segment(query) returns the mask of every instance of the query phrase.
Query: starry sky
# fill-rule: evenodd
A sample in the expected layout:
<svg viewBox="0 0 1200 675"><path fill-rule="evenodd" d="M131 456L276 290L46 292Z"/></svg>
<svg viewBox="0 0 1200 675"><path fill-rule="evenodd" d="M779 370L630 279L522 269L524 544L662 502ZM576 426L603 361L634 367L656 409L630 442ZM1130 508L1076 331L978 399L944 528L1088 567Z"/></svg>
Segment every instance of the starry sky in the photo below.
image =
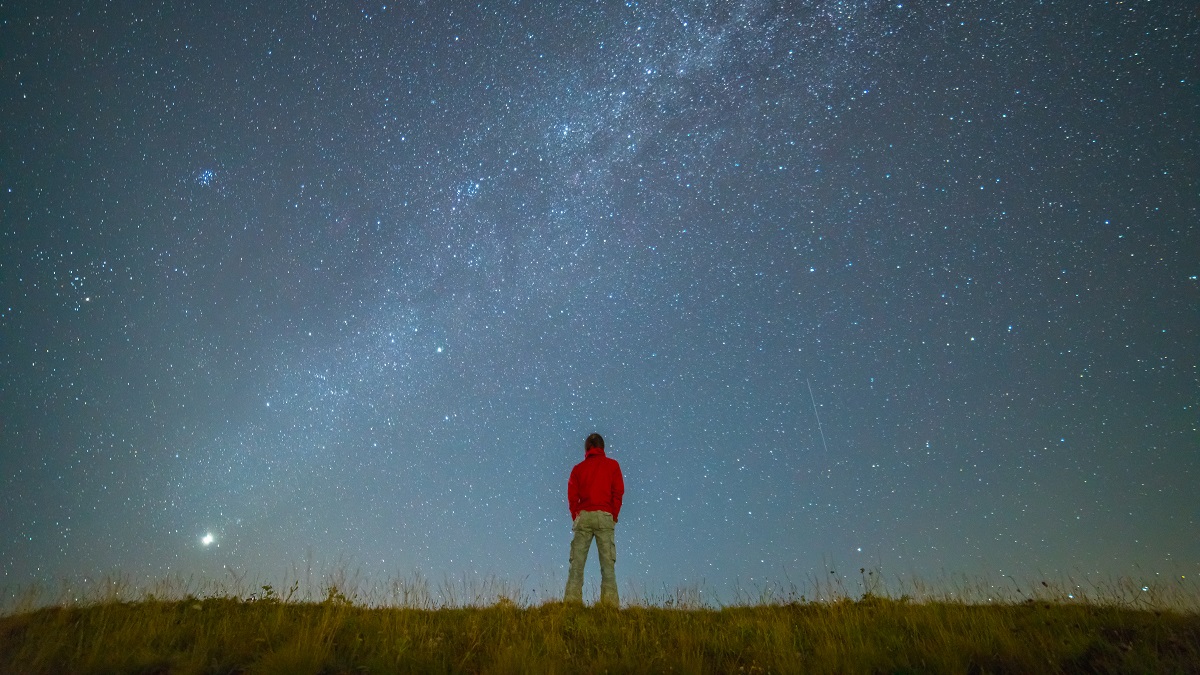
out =
<svg viewBox="0 0 1200 675"><path fill-rule="evenodd" d="M889 575L1047 576L1200 573L1200 152L1200 16L1191 2L881 2L848 0L695 2L18 2L0 1L0 585L9 588L116 573L148 582L171 575L280 579L289 568L348 566L371 578L494 576L561 593L571 533L565 482L589 432L602 433L628 489L616 536L621 591L701 584L715 593L864 566Z"/></svg>

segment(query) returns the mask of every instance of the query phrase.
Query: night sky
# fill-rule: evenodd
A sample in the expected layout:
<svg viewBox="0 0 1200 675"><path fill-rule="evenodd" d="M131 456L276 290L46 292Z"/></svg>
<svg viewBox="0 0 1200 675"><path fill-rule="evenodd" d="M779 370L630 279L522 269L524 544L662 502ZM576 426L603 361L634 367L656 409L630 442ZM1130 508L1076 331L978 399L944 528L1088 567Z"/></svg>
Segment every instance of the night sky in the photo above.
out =
<svg viewBox="0 0 1200 675"><path fill-rule="evenodd" d="M565 482L589 432L603 433L628 487L616 537L621 592L700 584L727 600L735 588L872 568L889 575L1043 578L1200 574L1200 21L1193 2L746 2L171 2L0 2L0 587L122 574L144 584L172 575L280 580L289 569L349 567L372 579L498 576L556 596L565 577L570 531ZM587 582L599 582L593 552Z"/></svg>

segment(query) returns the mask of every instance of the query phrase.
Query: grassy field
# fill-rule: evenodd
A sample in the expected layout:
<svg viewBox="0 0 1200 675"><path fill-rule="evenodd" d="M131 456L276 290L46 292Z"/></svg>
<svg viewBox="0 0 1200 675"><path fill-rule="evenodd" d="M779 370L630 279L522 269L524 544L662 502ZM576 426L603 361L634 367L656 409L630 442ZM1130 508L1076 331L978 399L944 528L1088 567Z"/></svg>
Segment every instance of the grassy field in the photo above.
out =
<svg viewBox="0 0 1200 675"><path fill-rule="evenodd" d="M851 599L830 586L814 601L794 593L762 593L756 604L712 607L697 605L696 596L685 592L654 600L645 598L619 610L535 602L503 585L434 593L420 583L393 582L387 598L346 593L334 584L324 588L323 599L296 600L298 583L280 593L268 585L251 594L218 593L167 598L143 590L136 600L123 599L124 588L42 607L18 609L0 619L0 671L19 673L227 673L555 672L816 673L1200 673L1200 613L1190 606L1191 598L1152 596L1135 584L1114 584L1103 597L1084 597L1047 586L1009 598L968 598L972 593L893 597L868 592Z"/></svg>

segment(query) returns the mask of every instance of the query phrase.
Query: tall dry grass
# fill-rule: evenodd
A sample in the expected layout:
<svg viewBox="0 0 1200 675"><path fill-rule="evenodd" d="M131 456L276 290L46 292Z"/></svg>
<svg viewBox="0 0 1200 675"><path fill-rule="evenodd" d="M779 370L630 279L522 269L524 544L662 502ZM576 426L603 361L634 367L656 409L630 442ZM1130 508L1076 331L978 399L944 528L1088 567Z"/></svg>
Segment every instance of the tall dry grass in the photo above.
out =
<svg viewBox="0 0 1200 675"><path fill-rule="evenodd" d="M1028 587L962 579L949 586L894 582L889 589L873 573L862 569L856 579L839 576L745 589L727 606L707 601L702 587L693 586L637 595L621 610L563 605L500 579L446 579L436 584L418 576L371 585L354 575L328 576L314 589L297 576L279 587L234 578L217 583L175 579L140 589L123 580L108 580L41 606L18 608L0 619L0 671L34 673L664 672L724 673L893 672L950 673L1200 672L1200 619L1193 589L1182 579L1157 586L1122 579L1099 584L1035 582Z"/></svg>

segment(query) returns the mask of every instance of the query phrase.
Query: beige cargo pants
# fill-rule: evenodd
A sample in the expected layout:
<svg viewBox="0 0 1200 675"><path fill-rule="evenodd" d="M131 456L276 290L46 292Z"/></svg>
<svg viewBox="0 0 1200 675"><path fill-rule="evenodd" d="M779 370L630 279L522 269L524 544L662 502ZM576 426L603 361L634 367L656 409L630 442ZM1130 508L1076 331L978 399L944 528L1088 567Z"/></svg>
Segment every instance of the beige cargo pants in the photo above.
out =
<svg viewBox="0 0 1200 675"><path fill-rule="evenodd" d="M604 511L581 511L575 520L573 526L574 536L571 544L569 572L563 601L582 603L582 591L584 579L584 567L589 552L592 539L596 539L602 579L600 604L619 607L618 590L615 574L616 549L614 536L615 526L612 515Z"/></svg>

